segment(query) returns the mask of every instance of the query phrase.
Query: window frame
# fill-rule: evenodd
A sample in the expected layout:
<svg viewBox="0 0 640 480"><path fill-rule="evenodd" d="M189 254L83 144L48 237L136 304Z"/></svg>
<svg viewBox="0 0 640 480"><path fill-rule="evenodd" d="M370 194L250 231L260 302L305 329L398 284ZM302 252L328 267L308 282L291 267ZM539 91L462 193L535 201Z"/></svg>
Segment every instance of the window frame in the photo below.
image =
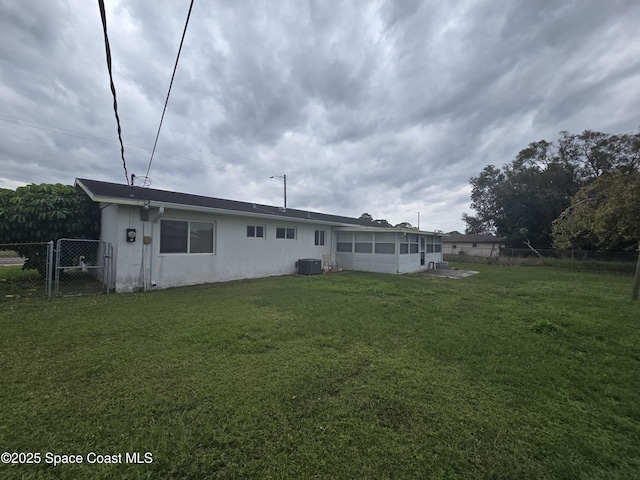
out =
<svg viewBox="0 0 640 480"><path fill-rule="evenodd" d="M265 239L266 237L266 226L261 224L247 224L246 234L246 238L261 239ZM258 231L258 227L262 229L262 234L261 236L257 235ZM249 235L249 229L253 227L253 235Z"/></svg>
<svg viewBox="0 0 640 480"><path fill-rule="evenodd" d="M276 239L281 240L297 240L297 228L295 227L291 227L277 226L276 229ZM279 236L280 230L284 230L284 236ZM290 236L290 233L292 233L292 236Z"/></svg>
<svg viewBox="0 0 640 480"><path fill-rule="evenodd" d="M160 220L159 244L158 251L159 255L216 255L216 221L174 219L169 218ZM186 228L185 232L186 236L186 247L185 251L163 251L163 226L168 223L179 223L186 224ZM211 226L211 251L201 252L196 252L192 251L192 239L194 233L192 230L192 224L206 224Z"/></svg>
<svg viewBox="0 0 640 480"><path fill-rule="evenodd" d="M314 233L314 245L317 246L322 246L320 247L326 246L326 230L320 229L316 229Z"/></svg>

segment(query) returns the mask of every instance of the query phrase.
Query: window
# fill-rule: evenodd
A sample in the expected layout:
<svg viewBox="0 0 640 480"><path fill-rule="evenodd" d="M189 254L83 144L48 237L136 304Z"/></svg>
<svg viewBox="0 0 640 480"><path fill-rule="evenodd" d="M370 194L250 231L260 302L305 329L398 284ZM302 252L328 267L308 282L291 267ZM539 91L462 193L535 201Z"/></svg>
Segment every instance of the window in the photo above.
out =
<svg viewBox="0 0 640 480"><path fill-rule="evenodd" d="M477 243L473 243L472 246L474 248L478 247L477 246Z"/></svg>
<svg viewBox="0 0 640 480"><path fill-rule="evenodd" d="M395 254L395 244L393 243L376 243L375 246L375 253L378 254Z"/></svg>
<svg viewBox="0 0 640 480"><path fill-rule="evenodd" d="M376 254L395 254L395 240L396 238L394 233L375 233L375 245L374 250Z"/></svg>
<svg viewBox="0 0 640 480"><path fill-rule="evenodd" d="M247 237L254 238L264 238L265 236L265 227L262 225L248 225L247 228Z"/></svg>
<svg viewBox="0 0 640 480"><path fill-rule="evenodd" d="M372 243L364 243L356 242L355 245L355 252L358 253L372 253L372 249L373 245Z"/></svg>
<svg viewBox="0 0 640 480"><path fill-rule="evenodd" d="M161 220L160 247L160 253L187 253L189 225L187 221Z"/></svg>
<svg viewBox="0 0 640 480"><path fill-rule="evenodd" d="M372 253L373 249L373 233L365 233L359 232L355 234L355 253Z"/></svg>
<svg viewBox="0 0 640 480"><path fill-rule="evenodd" d="M189 244L190 242L189 253L213 253L213 223L203 222L190 222L190 237Z"/></svg>
<svg viewBox="0 0 640 480"><path fill-rule="evenodd" d="M295 240L296 236L296 230L295 228L283 227L277 227L276 230L276 238L279 239L291 239Z"/></svg>
<svg viewBox="0 0 640 480"><path fill-rule="evenodd" d="M314 243L315 246L324 246L325 244L325 231L323 230L315 230Z"/></svg>
<svg viewBox="0 0 640 480"><path fill-rule="evenodd" d="M172 220L161 220L160 227L160 253L213 253L214 237L214 223L210 222L184 221Z"/></svg>
<svg viewBox="0 0 640 480"><path fill-rule="evenodd" d="M336 250L338 252L352 252L352 243L338 242L337 241Z"/></svg>
<svg viewBox="0 0 640 480"><path fill-rule="evenodd" d="M400 254L407 254L411 253L413 254L417 254L419 250L419 239L418 235L412 234L407 234L403 237L401 237L400 244Z"/></svg>
<svg viewBox="0 0 640 480"><path fill-rule="evenodd" d="M337 232L337 239L336 252L342 252L349 253L353 252L353 233Z"/></svg>

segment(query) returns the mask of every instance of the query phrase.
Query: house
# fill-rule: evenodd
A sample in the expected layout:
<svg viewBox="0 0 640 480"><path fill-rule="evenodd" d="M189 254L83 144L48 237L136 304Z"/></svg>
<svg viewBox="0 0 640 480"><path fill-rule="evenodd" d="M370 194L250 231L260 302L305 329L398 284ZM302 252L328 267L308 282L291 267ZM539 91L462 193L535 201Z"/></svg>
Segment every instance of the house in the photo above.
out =
<svg viewBox="0 0 640 480"><path fill-rule="evenodd" d="M442 237L433 232L384 227L368 220L161 190L85 179L76 179L76 185L101 207L101 238L112 252L109 286L120 292L290 274L296 273L296 264L299 259L319 259L328 256L343 269L358 270L396 274L413 272L433 267L442 260Z"/></svg>
<svg viewBox="0 0 640 480"><path fill-rule="evenodd" d="M495 257L499 256L500 246L502 240L504 239L490 235L470 235L455 234L445 236L443 243L443 252L446 254L464 254L476 256Z"/></svg>

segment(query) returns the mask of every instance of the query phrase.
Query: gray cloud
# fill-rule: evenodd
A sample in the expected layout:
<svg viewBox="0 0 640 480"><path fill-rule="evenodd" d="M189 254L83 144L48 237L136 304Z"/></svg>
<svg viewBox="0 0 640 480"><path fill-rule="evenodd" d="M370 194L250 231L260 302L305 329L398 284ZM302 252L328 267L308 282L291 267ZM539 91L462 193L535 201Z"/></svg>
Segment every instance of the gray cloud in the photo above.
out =
<svg viewBox="0 0 640 480"><path fill-rule="evenodd" d="M518 2L468 1L447 2L374 0L322 2L313 1L247 2L196 0L151 172L154 187L278 205L282 200L282 182L269 176L287 174L289 205L356 217L365 211L395 223L415 220L413 210L421 211L421 227L446 230L465 228L459 217L470 205L468 180L488 164L504 165L531 141L556 139L559 131L593 129L614 133L636 131L640 104L639 3L630 0ZM28 182L72 182L76 176L124 182L97 5L79 0L0 2L0 186L11 187ZM144 175L148 164L187 12L189 1L107 1L108 24L129 174Z"/></svg>

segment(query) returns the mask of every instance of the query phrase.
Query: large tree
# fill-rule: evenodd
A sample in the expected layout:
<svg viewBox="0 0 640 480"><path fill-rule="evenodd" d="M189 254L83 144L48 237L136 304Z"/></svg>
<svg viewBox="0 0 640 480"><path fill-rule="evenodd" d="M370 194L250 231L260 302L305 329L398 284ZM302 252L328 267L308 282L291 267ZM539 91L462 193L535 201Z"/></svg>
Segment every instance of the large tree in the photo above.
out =
<svg viewBox="0 0 640 480"><path fill-rule="evenodd" d="M96 239L99 235L100 210L98 205L92 201L82 192L71 186L59 184L31 184L12 191L4 189L0 190L0 244L26 243L56 241L61 238L75 238ZM45 261L42 257L42 249L24 245L5 247L15 250L26 259L23 269L35 268L43 274Z"/></svg>
<svg viewBox="0 0 640 480"><path fill-rule="evenodd" d="M587 130L578 136L562 131L557 143L542 141L532 143L520 152L512 162L500 168L490 165L484 168L479 176L471 178L471 207L476 211L476 215L464 214L463 219L467 225L466 233L493 234L505 238L507 246L520 247L527 243L537 248L545 248L553 246L552 225L554 220L571 205L571 199L580 189L602 175L613 172L636 172L640 161L640 134L612 135Z"/></svg>
<svg viewBox="0 0 640 480"><path fill-rule="evenodd" d="M606 250L635 249L640 241L640 171L624 173L620 172L608 173L600 176L594 181L581 189L573 198L570 206L553 223L554 244L556 248L567 249L596 248Z"/></svg>

